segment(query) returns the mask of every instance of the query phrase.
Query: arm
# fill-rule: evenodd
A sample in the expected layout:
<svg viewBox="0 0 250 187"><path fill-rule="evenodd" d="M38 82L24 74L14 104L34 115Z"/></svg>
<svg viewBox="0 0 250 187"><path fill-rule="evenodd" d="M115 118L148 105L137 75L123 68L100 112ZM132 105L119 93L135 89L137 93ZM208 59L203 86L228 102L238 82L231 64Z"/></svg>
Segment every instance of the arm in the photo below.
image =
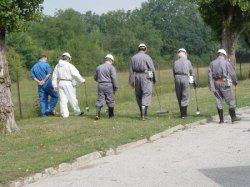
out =
<svg viewBox="0 0 250 187"><path fill-rule="evenodd" d="M56 68L55 66L52 76L52 84L55 90L57 90L58 85L57 87L58 75L58 69L56 64Z"/></svg>
<svg viewBox="0 0 250 187"><path fill-rule="evenodd" d="M236 87L237 83L237 76L235 71L232 66L228 61L227 63L227 69L228 73L230 76L232 80L232 82Z"/></svg>
<svg viewBox="0 0 250 187"><path fill-rule="evenodd" d="M132 66L132 61L129 68L129 86L130 84L133 88L135 84L135 77Z"/></svg>
<svg viewBox="0 0 250 187"><path fill-rule="evenodd" d="M111 80L113 87L115 93L118 89L118 85L116 71L114 67L112 65L111 74Z"/></svg>
<svg viewBox="0 0 250 187"><path fill-rule="evenodd" d="M79 72L74 65L71 65L70 68L71 73L73 77L77 79L79 82L84 83L85 81L85 79L81 76Z"/></svg>

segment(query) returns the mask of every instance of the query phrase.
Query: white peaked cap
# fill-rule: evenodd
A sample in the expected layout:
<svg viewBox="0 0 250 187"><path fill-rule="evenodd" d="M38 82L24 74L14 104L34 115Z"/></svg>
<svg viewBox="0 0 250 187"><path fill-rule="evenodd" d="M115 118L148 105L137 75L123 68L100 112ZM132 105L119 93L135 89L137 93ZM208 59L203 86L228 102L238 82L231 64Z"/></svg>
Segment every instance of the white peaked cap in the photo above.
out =
<svg viewBox="0 0 250 187"><path fill-rule="evenodd" d="M227 55L227 54L226 50L222 49L219 49L217 53L221 53L225 55L226 57Z"/></svg>
<svg viewBox="0 0 250 187"><path fill-rule="evenodd" d="M113 55L109 54L107 54L105 58L108 58L112 60L113 62L114 60L114 59Z"/></svg>
<svg viewBox="0 0 250 187"><path fill-rule="evenodd" d="M187 54L187 52L184 48L180 48L178 51L178 53L181 52L183 52Z"/></svg>
<svg viewBox="0 0 250 187"><path fill-rule="evenodd" d="M62 54L62 56L66 56L70 58L71 60L71 55L67 52L66 52Z"/></svg>
<svg viewBox="0 0 250 187"><path fill-rule="evenodd" d="M138 48L147 48L147 47L144 43L140 43L142 44L139 44Z"/></svg>

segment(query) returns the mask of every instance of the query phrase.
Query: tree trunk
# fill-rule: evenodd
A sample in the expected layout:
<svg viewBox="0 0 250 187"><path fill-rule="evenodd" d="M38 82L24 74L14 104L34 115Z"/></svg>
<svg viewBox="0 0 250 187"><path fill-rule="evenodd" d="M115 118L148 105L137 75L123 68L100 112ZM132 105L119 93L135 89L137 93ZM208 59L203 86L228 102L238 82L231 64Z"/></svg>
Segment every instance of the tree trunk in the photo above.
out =
<svg viewBox="0 0 250 187"><path fill-rule="evenodd" d="M232 28L232 22L234 7L230 5L229 5L225 7L224 6L223 14L222 31L222 35L221 48L225 49L227 51L228 57L229 62L234 66L232 67L236 67L236 56L235 58L236 50L237 41L238 39L237 34Z"/></svg>
<svg viewBox="0 0 250 187"><path fill-rule="evenodd" d="M10 86L11 88L11 83L8 70L8 64L6 60L5 38L5 31L0 31L0 130L4 133L12 133L18 131L19 131L19 129L16 124L14 114L14 109L12 100Z"/></svg>

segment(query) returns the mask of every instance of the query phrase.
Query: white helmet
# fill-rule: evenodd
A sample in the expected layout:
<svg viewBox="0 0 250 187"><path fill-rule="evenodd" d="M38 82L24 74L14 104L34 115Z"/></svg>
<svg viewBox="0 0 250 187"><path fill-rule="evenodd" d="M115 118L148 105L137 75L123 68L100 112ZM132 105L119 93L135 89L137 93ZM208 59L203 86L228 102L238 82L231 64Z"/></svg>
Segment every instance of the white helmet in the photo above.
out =
<svg viewBox="0 0 250 187"><path fill-rule="evenodd" d="M112 60L114 63L114 59L113 55L109 54L107 54L105 58L105 59L108 58Z"/></svg>
<svg viewBox="0 0 250 187"><path fill-rule="evenodd" d="M225 55L226 56L227 56L227 52L223 49L219 49L217 53L221 53Z"/></svg>
<svg viewBox="0 0 250 187"><path fill-rule="evenodd" d="M178 51L178 53L183 52L187 54L187 52L184 48L180 48Z"/></svg>
<svg viewBox="0 0 250 187"><path fill-rule="evenodd" d="M66 56L70 58L71 61L71 55L67 52L66 52L62 54L62 56Z"/></svg>
<svg viewBox="0 0 250 187"><path fill-rule="evenodd" d="M147 48L147 47L144 43L140 43L142 44L139 44L138 48Z"/></svg>

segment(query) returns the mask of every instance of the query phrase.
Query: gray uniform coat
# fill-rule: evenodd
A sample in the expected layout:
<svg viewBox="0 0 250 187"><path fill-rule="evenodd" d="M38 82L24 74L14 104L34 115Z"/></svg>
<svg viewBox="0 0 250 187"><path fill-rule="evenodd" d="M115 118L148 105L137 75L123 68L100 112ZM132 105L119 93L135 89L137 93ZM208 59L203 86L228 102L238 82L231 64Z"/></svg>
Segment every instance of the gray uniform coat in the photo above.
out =
<svg viewBox="0 0 250 187"><path fill-rule="evenodd" d="M146 54L142 50L132 57L129 72L129 83L130 85L135 87L135 92L137 103L139 107L144 106L148 106L151 104L152 88L152 83L155 79L155 68L152 60L150 56ZM146 70L150 70L154 73L154 78L152 79L147 78L147 76L145 72Z"/></svg>
<svg viewBox="0 0 250 187"><path fill-rule="evenodd" d="M235 72L231 64L226 60L222 57L218 57L218 58L211 62L209 66L208 72L208 76L209 86L210 90L214 91L215 97L216 95L217 107L219 109L223 109L223 99L225 99L225 101L229 106L229 108L234 108L235 106L235 101L234 101L232 92L230 86L227 86L225 82L224 82L228 75L230 76L234 85L237 83L237 77ZM221 81L216 81L216 80L220 80Z"/></svg>
<svg viewBox="0 0 250 187"><path fill-rule="evenodd" d="M98 82L98 98L96 104L97 107L102 107L105 101L108 107L112 107L113 108L115 104L115 100L114 95L118 88L118 85L116 71L113 65L112 65L107 62L105 62L97 67L96 70L94 77L94 80Z"/></svg>
<svg viewBox="0 0 250 187"><path fill-rule="evenodd" d="M173 69L173 73L175 80L175 89L178 102L180 108L188 106L189 100L189 75L192 76L193 76L193 71L191 63L188 59L184 58L180 58L174 62Z"/></svg>

